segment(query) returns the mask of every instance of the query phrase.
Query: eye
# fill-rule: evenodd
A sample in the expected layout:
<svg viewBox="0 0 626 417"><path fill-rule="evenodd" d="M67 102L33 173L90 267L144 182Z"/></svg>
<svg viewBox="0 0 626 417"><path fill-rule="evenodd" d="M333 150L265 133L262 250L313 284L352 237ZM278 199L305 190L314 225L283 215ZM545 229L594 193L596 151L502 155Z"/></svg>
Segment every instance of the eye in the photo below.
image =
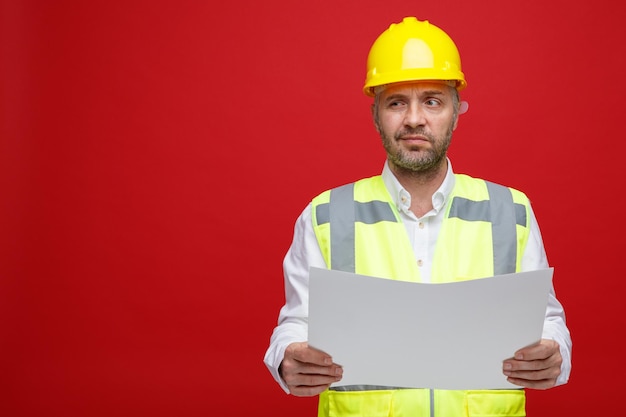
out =
<svg viewBox="0 0 626 417"><path fill-rule="evenodd" d="M425 100L425 105L431 107L437 107L441 105L441 103L438 99L432 98L427 98L429 99Z"/></svg>
<svg viewBox="0 0 626 417"><path fill-rule="evenodd" d="M389 102L388 101L387 106L388 108L395 109L400 108L406 105L404 101L400 100L393 100Z"/></svg>

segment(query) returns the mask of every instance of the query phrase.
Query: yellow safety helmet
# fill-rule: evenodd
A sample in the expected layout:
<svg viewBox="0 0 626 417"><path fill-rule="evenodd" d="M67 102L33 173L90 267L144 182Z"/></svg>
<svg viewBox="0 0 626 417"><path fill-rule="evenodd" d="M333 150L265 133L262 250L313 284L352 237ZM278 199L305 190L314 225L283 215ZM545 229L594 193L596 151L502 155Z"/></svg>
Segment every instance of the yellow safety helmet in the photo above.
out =
<svg viewBox="0 0 626 417"><path fill-rule="evenodd" d="M457 47L449 36L442 30L426 21L420 21L413 17L405 17L401 23L394 23L376 39L370 50L367 61L367 72L365 84L363 90L366 95L374 97L374 87L399 82L421 80L432 80L453 81L457 91L465 88L467 84L461 68L460 56Z"/></svg>

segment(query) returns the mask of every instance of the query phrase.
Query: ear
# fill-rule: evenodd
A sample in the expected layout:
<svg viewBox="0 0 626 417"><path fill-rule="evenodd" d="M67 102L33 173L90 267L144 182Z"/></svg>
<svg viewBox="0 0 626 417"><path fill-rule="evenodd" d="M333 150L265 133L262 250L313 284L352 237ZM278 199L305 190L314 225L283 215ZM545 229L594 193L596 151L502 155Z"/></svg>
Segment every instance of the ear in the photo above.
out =
<svg viewBox="0 0 626 417"><path fill-rule="evenodd" d="M469 103L466 101L461 101L459 105L459 110L458 114L460 115L465 113L468 111L469 107Z"/></svg>
<svg viewBox="0 0 626 417"><path fill-rule="evenodd" d="M469 108L469 103L465 101L461 101L459 104L459 107L456 119L455 120L453 126L453 130L457 129L459 116L467 112Z"/></svg>

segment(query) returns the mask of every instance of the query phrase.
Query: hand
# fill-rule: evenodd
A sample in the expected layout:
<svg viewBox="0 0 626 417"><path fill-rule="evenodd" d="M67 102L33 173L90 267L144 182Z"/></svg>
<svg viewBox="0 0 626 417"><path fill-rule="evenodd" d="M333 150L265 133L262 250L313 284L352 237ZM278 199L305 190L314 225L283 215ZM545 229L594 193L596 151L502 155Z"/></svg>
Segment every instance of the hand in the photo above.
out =
<svg viewBox="0 0 626 417"><path fill-rule="evenodd" d="M507 380L514 384L529 388L540 389L546 389L554 387L557 379L561 372L562 357L559 349L559 345L555 340L542 339L538 344L521 349L515 352L514 358L508 359L503 362L503 373L508 377Z"/></svg>
<svg viewBox="0 0 626 417"><path fill-rule="evenodd" d="M279 368L279 373L287 385L291 393L296 396L314 396L326 390L332 383L340 380L343 372L342 367L333 363L331 356L321 351L308 346L307 342L297 342L289 345L286 349L284 358Z"/></svg>

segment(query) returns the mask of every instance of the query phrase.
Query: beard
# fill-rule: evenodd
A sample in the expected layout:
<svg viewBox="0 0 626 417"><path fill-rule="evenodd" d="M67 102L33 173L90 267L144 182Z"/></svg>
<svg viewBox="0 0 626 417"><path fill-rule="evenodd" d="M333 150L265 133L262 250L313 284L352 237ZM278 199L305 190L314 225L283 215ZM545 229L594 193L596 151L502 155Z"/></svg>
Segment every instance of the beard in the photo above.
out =
<svg viewBox="0 0 626 417"><path fill-rule="evenodd" d="M381 138L389 160L392 164L404 170L419 173L423 173L437 170L438 168L446 158L447 150L451 142L453 129L451 125L446 133L440 137L435 136L421 128L406 128L396 133L393 138L381 132ZM404 149L397 146L400 138L406 135L414 135L416 134L422 135L428 138L431 148L421 150L417 147L410 149Z"/></svg>

